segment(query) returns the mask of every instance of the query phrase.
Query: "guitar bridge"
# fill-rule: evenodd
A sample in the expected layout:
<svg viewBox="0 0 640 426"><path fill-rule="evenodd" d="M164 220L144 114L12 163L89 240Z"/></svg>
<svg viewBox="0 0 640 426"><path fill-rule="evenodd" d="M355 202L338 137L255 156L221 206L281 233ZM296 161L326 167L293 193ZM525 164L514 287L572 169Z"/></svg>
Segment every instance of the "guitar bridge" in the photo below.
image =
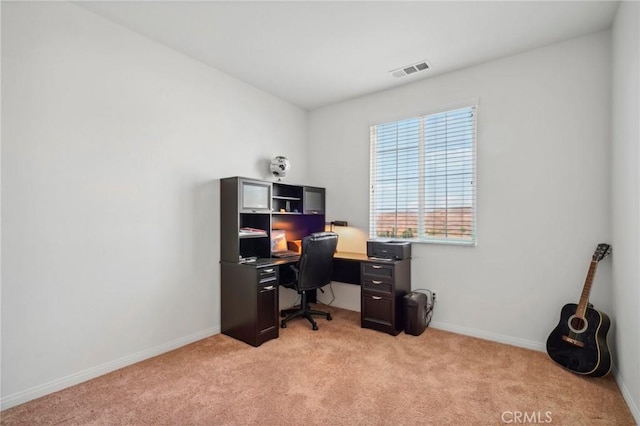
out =
<svg viewBox="0 0 640 426"><path fill-rule="evenodd" d="M582 348L584 347L584 343L575 339L563 335L561 339L575 346Z"/></svg>

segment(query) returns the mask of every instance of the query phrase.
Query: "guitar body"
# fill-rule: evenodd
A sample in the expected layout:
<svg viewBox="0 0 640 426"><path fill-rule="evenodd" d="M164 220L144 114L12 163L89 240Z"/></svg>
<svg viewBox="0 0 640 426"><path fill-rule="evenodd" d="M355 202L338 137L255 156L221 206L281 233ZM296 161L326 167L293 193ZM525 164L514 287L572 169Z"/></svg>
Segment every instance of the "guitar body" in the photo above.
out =
<svg viewBox="0 0 640 426"><path fill-rule="evenodd" d="M565 305L562 309L559 323L549 336L546 345L549 356L557 363L566 369L578 374L595 377L600 377L608 374L611 368L611 357L606 341L611 322L607 315L591 307L587 307L583 318L576 317L577 304L570 303Z"/></svg>

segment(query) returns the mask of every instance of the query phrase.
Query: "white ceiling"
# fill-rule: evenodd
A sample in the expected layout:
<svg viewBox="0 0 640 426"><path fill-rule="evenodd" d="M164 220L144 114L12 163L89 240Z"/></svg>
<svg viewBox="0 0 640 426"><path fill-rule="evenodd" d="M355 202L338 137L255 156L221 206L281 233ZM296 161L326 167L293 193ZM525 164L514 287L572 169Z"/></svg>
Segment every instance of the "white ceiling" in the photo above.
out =
<svg viewBox="0 0 640 426"><path fill-rule="evenodd" d="M461 2L378 2L344 1L332 2L288 1L284 2L148 1L102 2L77 2L81 6L261 89L309 110L355 97L394 87L428 77L610 27L618 5L611 1L575 1L505 2L483 1ZM389 71L424 60L428 62L431 69L398 79L392 76Z"/></svg>

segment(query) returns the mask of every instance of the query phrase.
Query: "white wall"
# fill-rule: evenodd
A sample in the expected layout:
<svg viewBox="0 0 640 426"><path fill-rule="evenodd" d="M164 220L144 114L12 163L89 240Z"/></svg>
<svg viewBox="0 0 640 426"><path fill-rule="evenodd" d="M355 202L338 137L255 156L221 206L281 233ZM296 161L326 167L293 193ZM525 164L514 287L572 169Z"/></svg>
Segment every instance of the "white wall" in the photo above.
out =
<svg viewBox="0 0 640 426"><path fill-rule="evenodd" d="M613 309L616 328L614 336L615 358L618 383L638 423L640 424L640 236L640 110L639 102L640 90L640 4L636 2L621 2L617 12L612 31L612 189L613 295Z"/></svg>
<svg viewBox="0 0 640 426"><path fill-rule="evenodd" d="M479 98L478 212L479 244L474 248L414 244L413 285L439 291L434 326L539 349L557 320L562 304L577 300L596 243L613 240L615 256L599 265L591 301L613 317L619 377L637 412L640 384L638 376L638 202L640 198L638 180L638 102L629 92L638 86L637 64L626 50L637 48L638 19L628 18L626 11L637 12L638 4L621 6L614 30L613 159L609 150L610 107L609 34L603 32L314 111L307 145L306 112L76 7L65 3L2 3L2 409L20 403L219 331L218 178L233 175L266 177L265 161L277 154L287 155L294 164L290 180L327 187L328 220L348 220L353 227L339 230L341 251L364 251L368 222L368 125L421 113L466 99ZM336 305L359 310L359 287L335 283ZM613 301L610 294L612 262L615 287ZM609 203L614 205L612 236Z"/></svg>
<svg viewBox="0 0 640 426"><path fill-rule="evenodd" d="M542 350L548 334L558 322L560 309L567 302L577 303L593 252L598 243L610 241L610 105L609 32L603 32L535 50L316 110L310 113L309 156L324 160L310 163L310 177L326 185L328 218L346 220L357 229L358 241L342 241L340 249L364 252L368 226L369 125L416 115L468 99L479 98L477 182L478 198L478 246L472 247L413 244L412 288L429 288L439 293L434 316L434 326ZM611 261L601 262L594 284L591 301L602 311L611 312ZM359 309L357 294L344 285L335 283L351 300L336 300L336 305Z"/></svg>
<svg viewBox="0 0 640 426"><path fill-rule="evenodd" d="M2 2L2 409L192 341L219 332L219 178L234 175L267 178L266 161L279 153L292 160L291 182L305 182L307 112L68 3Z"/></svg>

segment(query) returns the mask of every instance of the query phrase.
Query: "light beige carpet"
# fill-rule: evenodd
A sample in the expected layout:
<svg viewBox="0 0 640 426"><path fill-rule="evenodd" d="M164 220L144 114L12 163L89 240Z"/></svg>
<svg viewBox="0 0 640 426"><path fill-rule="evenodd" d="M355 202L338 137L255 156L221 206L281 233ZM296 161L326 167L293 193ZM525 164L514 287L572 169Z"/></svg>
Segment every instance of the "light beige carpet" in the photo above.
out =
<svg viewBox="0 0 640 426"><path fill-rule="evenodd" d="M255 348L223 335L214 336L154 358L2 412L2 424L41 425L63 424L130 425L465 425L483 425L532 422L571 425L634 425L634 421L612 377L594 379L577 376L556 366L546 354L428 328L420 337L403 334L395 336L360 328L358 313L328 307L332 313L334 321L318 320L320 330L312 331L305 319L296 320L280 332L280 337Z"/></svg>

